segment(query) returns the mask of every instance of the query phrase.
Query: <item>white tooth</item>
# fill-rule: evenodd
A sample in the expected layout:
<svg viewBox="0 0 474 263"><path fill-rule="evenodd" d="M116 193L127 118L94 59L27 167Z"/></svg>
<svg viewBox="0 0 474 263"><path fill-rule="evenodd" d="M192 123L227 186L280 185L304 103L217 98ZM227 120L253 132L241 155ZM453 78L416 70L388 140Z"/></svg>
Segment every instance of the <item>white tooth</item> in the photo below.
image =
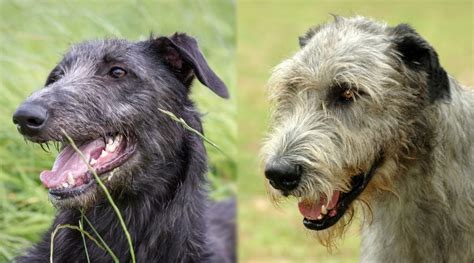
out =
<svg viewBox="0 0 474 263"><path fill-rule="evenodd" d="M321 220L322 219L322 215L320 214L317 218L317 220Z"/></svg>
<svg viewBox="0 0 474 263"><path fill-rule="evenodd" d="M108 152L104 150L103 149L99 158L103 158L107 156L108 154Z"/></svg>
<svg viewBox="0 0 474 263"><path fill-rule="evenodd" d="M67 183L72 186L73 184L74 186L75 180L73 177L72 172L69 172L68 175L67 179Z"/></svg>
<svg viewBox="0 0 474 263"><path fill-rule="evenodd" d="M110 152L114 152L117 148L118 145L115 141L110 147Z"/></svg>
<svg viewBox="0 0 474 263"><path fill-rule="evenodd" d="M111 153L115 151L117 147L117 145L115 143L114 141L114 143L106 146L106 151Z"/></svg>
<svg viewBox="0 0 474 263"><path fill-rule="evenodd" d="M112 144L113 142L113 138L112 137L108 137L107 145L108 144Z"/></svg>
<svg viewBox="0 0 474 263"><path fill-rule="evenodd" d="M322 205L321 210L321 214L326 215L328 211L325 205Z"/></svg>
<svg viewBox="0 0 474 263"><path fill-rule="evenodd" d="M89 163L91 165L93 165L97 163L97 160L93 158L92 158Z"/></svg>
<svg viewBox="0 0 474 263"><path fill-rule="evenodd" d="M114 139L112 143L108 144L106 147L107 151L112 152L114 152L116 149L120 144L122 137L122 135L117 135Z"/></svg>
<svg viewBox="0 0 474 263"><path fill-rule="evenodd" d="M61 185L63 188L68 188L68 184L69 183L65 182Z"/></svg>
<svg viewBox="0 0 474 263"><path fill-rule="evenodd" d="M115 169L111 171L110 175L109 175L107 180L109 181L112 180L113 175L114 177Z"/></svg>

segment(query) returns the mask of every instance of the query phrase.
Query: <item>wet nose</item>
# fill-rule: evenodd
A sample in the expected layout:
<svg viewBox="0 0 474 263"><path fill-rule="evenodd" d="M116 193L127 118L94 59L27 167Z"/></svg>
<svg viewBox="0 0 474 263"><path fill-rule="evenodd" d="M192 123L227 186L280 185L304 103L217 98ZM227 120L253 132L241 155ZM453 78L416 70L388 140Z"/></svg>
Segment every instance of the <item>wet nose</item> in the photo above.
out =
<svg viewBox="0 0 474 263"><path fill-rule="evenodd" d="M25 103L20 106L16 111L13 116L13 123L16 124L18 129L21 134L29 136L34 136L39 134L43 129L48 118L48 113L46 108L40 105L36 104L29 103Z"/></svg>
<svg viewBox="0 0 474 263"><path fill-rule="evenodd" d="M299 165L291 164L280 162L273 162L268 164L265 168L265 175L266 177L274 188L280 190L287 192L292 190L296 188L300 182L302 171L302 167Z"/></svg>

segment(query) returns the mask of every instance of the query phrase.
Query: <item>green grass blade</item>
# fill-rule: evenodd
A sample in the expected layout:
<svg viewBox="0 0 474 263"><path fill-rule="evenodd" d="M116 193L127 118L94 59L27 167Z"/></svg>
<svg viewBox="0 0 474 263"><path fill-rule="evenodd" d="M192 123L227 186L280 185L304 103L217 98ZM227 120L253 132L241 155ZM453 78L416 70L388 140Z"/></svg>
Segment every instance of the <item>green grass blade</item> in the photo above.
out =
<svg viewBox="0 0 474 263"><path fill-rule="evenodd" d="M223 154L227 156L225 152L220 149L216 144L206 137L201 133L187 124L182 118L178 117L173 113L169 111L161 109L157 109L159 110L163 113L168 116L173 120L179 123L186 129L196 134L205 141L216 149Z"/></svg>
<svg viewBox="0 0 474 263"><path fill-rule="evenodd" d="M89 225L99 240L107 251L111 256L113 258L114 262L118 263L119 261L116 255L102 238L91 222L89 220L84 214L82 210L81 211L82 216L83 214L83 219L85 219L87 224Z"/></svg>
<svg viewBox="0 0 474 263"><path fill-rule="evenodd" d="M79 154L81 158L87 166L89 171L92 173L96 181L104 192L117 217L126 236L129 246L131 256L132 260L132 263L136 263L135 255L132 241L131 236L124 221L120 211L116 205L108 190L103 183L95 171L90 165L81 151L77 147L73 140L67 134L63 129L62 132L68 140L73 149Z"/></svg>
<svg viewBox="0 0 474 263"><path fill-rule="evenodd" d="M87 247L85 237L83 233L81 231L81 235L83 242L84 248L86 256L87 262L90 263L90 260ZM79 228L83 231L84 231L83 226L83 214L81 210L81 217L78 223L79 224Z"/></svg>
<svg viewBox="0 0 474 263"><path fill-rule="evenodd" d="M65 225L58 225L54 230L51 235L50 250L50 263L53 263L54 245L54 239L57 233L62 229L67 228L79 231L80 232L86 236L91 240L100 248L105 251L106 251L104 247L93 237L86 231L82 230L80 227L73 225L67 224L63 224Z"/></svg>

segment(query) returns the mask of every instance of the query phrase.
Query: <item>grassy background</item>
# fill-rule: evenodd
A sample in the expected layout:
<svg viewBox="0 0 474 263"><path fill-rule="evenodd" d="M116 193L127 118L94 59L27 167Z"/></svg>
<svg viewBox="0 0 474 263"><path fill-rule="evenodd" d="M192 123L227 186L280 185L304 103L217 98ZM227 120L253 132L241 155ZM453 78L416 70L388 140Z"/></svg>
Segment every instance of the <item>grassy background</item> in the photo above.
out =
<svg viewBox="0 0 474 263"><path fill-rule="evenodd" d="M268 115L268 106L265 93L265 84L273 67L298 50L298 36L302 35L310 26L331 20L330 14L349 15L358 14L384 20L393 25L404 22L412 24L437 50L440 56L441 63L450 74L465 84L474 86L473 25L473 1L310 1L296 0L276 1L252 1L240 0L237 5L238 73L238 122L239 126L238 153L239 171L238 176L239 194L240 258L242 262L358 262L360 240L358 234L359 226L354 223L337 250L332 256L305 231L295 201L284 203L280 209L276 209L269 203L263 186L264 182L263 173L256 156L267 125Z"/></svg>
<svg viewBox="0 0 474 263"><path fill-rule="evenodd" d="M15 109L33 90L41 88L48 74L71 44L82 40L109 37L116 37L139 40L148 38L150 33L169 35L176 31L185 32L196 37L210 65L230 88L231 98L235 97L235 4L232 0L198 1L189 0L177 1L70 1L10 1L0 0L0 124L0 196L0 262L8 261L23 249L38 239L40 234L50 225L54 210L47 199L47 191L40 185L39 174L42 170L51 168L56 153L44 153L37 145L26 144L11 122L11 117ZM211 180L213 184L212 195L217 198L223 197L235 190L236 165L235 160L236 146L235 100L225 101L213 94L206 88L196 82L193 91L193 96L202 112L206 114L204 120L206 136L224 150L229 157L224 156L212 147L208 147L211 163Z"/></svg>

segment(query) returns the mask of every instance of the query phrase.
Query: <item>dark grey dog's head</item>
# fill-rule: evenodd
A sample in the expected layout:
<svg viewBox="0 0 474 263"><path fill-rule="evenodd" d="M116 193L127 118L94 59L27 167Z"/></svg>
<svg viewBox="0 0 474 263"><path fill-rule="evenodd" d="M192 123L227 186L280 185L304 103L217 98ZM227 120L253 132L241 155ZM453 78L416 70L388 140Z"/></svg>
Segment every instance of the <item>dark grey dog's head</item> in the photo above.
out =
<svg viewBox="0 0 474 263"><path fill-rule="evenodd" d="M179 117L190 116L185 120L197 130L202 130L199 118L188 96L194 77L221 97L228 98L228 92L224 84L209 67L201 52L195 39L183 34L175 34L170 37L159 37L140 42L112 39L86 42L73 46L58 65L54 68L48 77L44 88L33 93L17 110L12 119L20 132L29 140L37 143L60 142L63 146L51 171L44 171L40 176L42 182L49 190L51 199L58 207L86 207L94 204L100 195L91 173L83 159L68 142L67 135L73 140L90 166L95 170L112 192L121 193L135 189L137 181L147 182L147 178L136 178L150 174L160 173L162 182L159 186L165 192L178 182L172 178L172 171L178 171L185 129L160 110L170 111Z"/></svg>

